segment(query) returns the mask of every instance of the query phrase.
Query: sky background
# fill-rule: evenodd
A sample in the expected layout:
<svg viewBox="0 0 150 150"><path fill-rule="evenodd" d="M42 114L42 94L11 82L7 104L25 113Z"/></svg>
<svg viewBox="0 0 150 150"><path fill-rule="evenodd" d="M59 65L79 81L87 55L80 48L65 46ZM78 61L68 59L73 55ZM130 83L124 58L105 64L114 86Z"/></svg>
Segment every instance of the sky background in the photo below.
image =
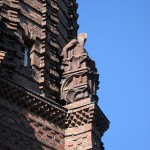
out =
<svg viewBox="0 0 150 150"><path fill-rule="evenodd" d="M102 138L105 146L105 150L150 150L150 0L80 0L76 0L79 4L78 12L80 16L78 22L80 26L79 33L84 32L88 32L88 40L85 46L91 58L95 60L100 76L100 90L98 91L99 99L99 105L110 121L111 122L109 130L104 135Z"/></svg>

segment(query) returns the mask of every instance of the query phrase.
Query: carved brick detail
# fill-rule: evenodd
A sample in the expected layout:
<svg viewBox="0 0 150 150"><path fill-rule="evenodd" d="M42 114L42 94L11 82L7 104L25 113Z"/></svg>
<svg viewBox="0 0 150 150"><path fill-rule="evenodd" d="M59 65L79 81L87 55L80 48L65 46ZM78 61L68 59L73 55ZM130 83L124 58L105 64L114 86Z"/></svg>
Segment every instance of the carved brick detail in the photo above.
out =
<svg viewBox="0 0 150 150"><path fill-rule="evenodd" d="M103 145L100 139L109 126L109 122L97 104L98 99L96 94L99 82L98 83L99 76L93 60L89 57L87 52L84 47L85 42L87 38L87 34L81 34L77 35L78 26L77 22L78 16L77 11L78 5L76 0L0 0L0 85L0 149L24 150L25 149L47 150L51 149L58 150L72 150L76 149L80 150L93 149L99 149L104 150Z"/></svg>
<svg viewBox="0 0 150 150"><path fill-rule="evenodd" d="M62 53L63 59L62 68L63 72L61 90L61 95L62 99L63 99L69 103L87 98L93 98L92 101L97 101L96 91L98 88L98 80L99 76L95 67L95 63L89 57L85 49L84 50L84 46L87 36L87 34L80 34L77 39L74 39L69 42L63 49Z"/></svg>

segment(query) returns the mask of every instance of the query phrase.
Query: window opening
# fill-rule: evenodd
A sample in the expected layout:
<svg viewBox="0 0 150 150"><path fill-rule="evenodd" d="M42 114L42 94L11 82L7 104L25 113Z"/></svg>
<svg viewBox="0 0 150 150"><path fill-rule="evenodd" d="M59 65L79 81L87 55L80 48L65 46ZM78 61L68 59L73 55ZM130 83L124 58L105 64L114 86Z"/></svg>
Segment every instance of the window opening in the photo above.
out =
<svg viewBox="0 0 150 150"><path fill-rule="evenodd" d="M28 52L29 54L29 50L28 47L25 47L24 54L24 66L27 67L28 65L29 57Z"/></svg>

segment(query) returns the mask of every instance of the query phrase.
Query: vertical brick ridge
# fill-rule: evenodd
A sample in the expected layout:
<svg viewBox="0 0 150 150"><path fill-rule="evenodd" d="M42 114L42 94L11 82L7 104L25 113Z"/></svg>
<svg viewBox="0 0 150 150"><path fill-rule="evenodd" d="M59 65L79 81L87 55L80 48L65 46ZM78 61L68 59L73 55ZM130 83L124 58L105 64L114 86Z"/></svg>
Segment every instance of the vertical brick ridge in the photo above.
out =
<svg viewBox="0 0 150 150"><path fill-rule="evenodd" d="M55 101L57 101L59 98L59 72L60 68L59 61L59 46L57 40L58 32L58 28L57 26L59 22L58 17L58 12L59 10L57 0L53 0L51 1L47 1L47 6L46 19L47 23L46 21L45 33L46 31L45 48L46 48L44 60L45 62L44 71L43 69L44 75L44 81L43 88L45 91L45 96L50 98Z"/></svg>
<svg viewBox="0 0 150 150"><path fill-rule="evenodd" d="M68 36L69 40L73 39L73 38L77 37L77 31L79 27L78 23L77 25L77 20L79 16L77 13L78 3L77 5L76 0L69 0L69 16L68 21L69 19L68 26Z"/></svg>

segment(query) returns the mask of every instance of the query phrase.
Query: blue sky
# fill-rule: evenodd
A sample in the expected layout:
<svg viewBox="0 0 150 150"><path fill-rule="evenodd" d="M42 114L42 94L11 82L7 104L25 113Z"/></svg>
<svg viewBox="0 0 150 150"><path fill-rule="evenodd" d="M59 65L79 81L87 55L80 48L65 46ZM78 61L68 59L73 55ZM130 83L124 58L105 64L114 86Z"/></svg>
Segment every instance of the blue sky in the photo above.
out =
<svg viewBox="0 0 150 150"><path fill-rule="evenodd" d="M110 129L104 134L103 139L106 150L150 150L150 0L92 0L94 1L86 0L76 0L79 4L78 12L80 16L78 22L80 26L79 33L84 32L88 32L88 39L86 44L86 48L91 58L95 60L100 76L100 90L98 91L99 99L99 105L110 121Z"/></svg>

